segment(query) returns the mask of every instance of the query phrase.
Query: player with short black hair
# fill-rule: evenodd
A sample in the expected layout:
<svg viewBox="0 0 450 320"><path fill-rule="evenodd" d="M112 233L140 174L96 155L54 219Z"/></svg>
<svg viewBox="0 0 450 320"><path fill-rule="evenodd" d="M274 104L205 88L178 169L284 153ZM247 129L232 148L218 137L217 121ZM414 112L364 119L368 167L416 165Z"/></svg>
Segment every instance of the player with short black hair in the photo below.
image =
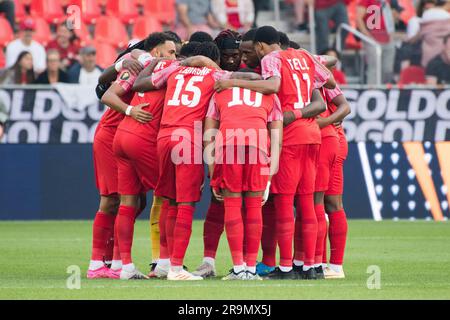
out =
<svg viewBox="0 0 450 320"><path fill-rule="evenodd" d="M189 41L189 42L194 41L203 43L204 42L211 42L213 41L213 37L209 34L203 31L196 31L190 36Z"/></svg>
<svg viewBox="0 0 450 320"><path fill-rule="evenodd" d="M242 62L249 68L253 69L253 72L260 73L261 72L260 67L260 60L257 55L254 47L253 42L257 29L255 28L249 30L243 35L241 45L240 43L240 48L242 55Z"/></svg>
<svg viewBox="0 0 450 320"><path fill-rule="evenodd" d="M295 49L301 49L301 47L298 43L293 41L289 41L289 47Z"/></svg>
<svg viewBox="0 0 450 320"><path fill-rule="evenodd" d="M179 55L183 58L194 56L195 55L194 51L195 53L196 48L200 46L201 44L200 42L194 41L190 41L182 45Z"/></svg>
<svg viewBox="0 0 450 320"><path fill-rule="evenodd" d="M212 41L206 41L208 42L203 42L193 50L193 55L197 55L207 57L219 65L220 65L220 51L216 44Z"/></svg>
<svg viewBox="0 0 450 320"><path fill-rule="evenodd" d="M290 47L289 44L290 44L290 40L286 33L279 31L280 41L280 46L282 50L285 50Z"/></svg>
<svg viewBox="0 0 450 320"><path fill-rule="evenodd" d="M220 51L221 56L220 63L221 61L220 67L224 70L231 71L235 71L239 70L241 61L241 51L238 49L241 43L242 37L238 32L229 29L221 32L218 35L214 40Z"/></svg>

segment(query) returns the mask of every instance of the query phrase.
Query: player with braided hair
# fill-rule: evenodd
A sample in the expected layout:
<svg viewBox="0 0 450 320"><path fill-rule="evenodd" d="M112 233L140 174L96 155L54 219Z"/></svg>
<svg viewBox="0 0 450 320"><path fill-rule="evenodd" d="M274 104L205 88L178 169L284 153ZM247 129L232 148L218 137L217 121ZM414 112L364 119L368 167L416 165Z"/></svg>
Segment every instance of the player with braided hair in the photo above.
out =
<svg viewBox="0 0 450 320"><path fill-rule="evenodd" d="M221 32L218 35L214 40L220 51L221 56L220 59L221 62L220 67L225 70L230 71L236 71L240 69L241 59L241 52L239 49L242 40L242 36L237 32L229 29Z"/></svg>

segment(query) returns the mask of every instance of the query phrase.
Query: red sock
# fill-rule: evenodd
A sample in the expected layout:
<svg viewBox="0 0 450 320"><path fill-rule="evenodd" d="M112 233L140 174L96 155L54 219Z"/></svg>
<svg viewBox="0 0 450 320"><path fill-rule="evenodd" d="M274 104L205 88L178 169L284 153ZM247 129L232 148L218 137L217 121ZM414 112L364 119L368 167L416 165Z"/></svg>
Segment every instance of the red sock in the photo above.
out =
<svg viewBox="0 0 450 320"><path fill-rule="evenodd" d="M110 236L114 226L114 220L115 216L98 211L94 219L93 228L92 253L91 260L103 261L104 257L106 254L106 249L109 236Z"/></svg>
<svg viewBox="0 0 450 320"><path fill-rule="evenodd" d="M248 251L247 244L247 235L245 229L245 222L247 218L247 212L245 207L243 207L241 211L242 215L242 220L244 225L244 229L243 246L243 256L244 262L247 261L247 255Z"/></svg>
<svg viewBox="0 0 450 320"><path fill-rule="evenodd" d="M107 242L106 246L106 250L104 258L104 261L110 261L113 259L114 241L114 223L113 225L109 233ZM115 217L117 216L114 216L114 221L115 223Z"/></svg>
<svg viewBox="0 0 450 320"><path fill-rule="evenodd" d="M224 228L224 208L223 204L212 201L211 202L207 212L206 217L204 224L203 234L204 248L204 257L208 257L215 258L220 238L223 232Z"/></svg>
<svg viewBox="0 0 450 320"><path fill-rule="evenodd" d="M225 197L224 200L225 213L224 217L226 234L230 249L233 263L233 265L244 265L243 249L244 233L244 228L242 215L241 211L242 207L242 197Z"/></svg>
<svg viewBox="0 0 450 320"><path fill-rule="evenodd" d="M262 234L262 205L261 207L262 197L260 196L258 197L245 197L245 203L246 215L244 220L245 222L245 234L246 238L245 245L246 250L245 259L246 264L251 267L255 266Z"/></svg>
<svg viewBox="0 0 450 320"><path fill-rule="evenodd" d="M323 253L325 242L327 227L327 223L325 217L325 212L324 205L322 204L318 204L314 206L314 207L316 215L318 227L316 242L315 260L314 263L317 264L321 264L323 259Z"/></svg>
<svg viewBox="0 0 450 320"><path fill-rule="evenodd" d="M167 245L166 230L166 223L168 212L169 205L169 201L165 199L162 203L160 214L159 222L160 236L160 254L159 258L162 259L168 259L171 257L170 256Z"/></svg>
<svg viewBox="0 0 450 320"><path fill-rule="evenodd" d="M268 200L262 208L263 227L262 234L261 244L263 256L262 257L262 262L266 265L272 267L276 267L276 251L277 245L275 229L276 221L275 217L276 213L274 204L272 200Z"/></svg>
<svg viewBox="0 0 450 320"><path fill-rule="evenodd" d="M342 265L343 261L347 235L348 228L346 216L344 209L327 214L329 218L329 227L330 249L330 264Z"/></svg>
<svg viewBox="0 0 450 320"><path fill-rule="evenodd" d="M306 195L301 195L296 198L297 218L297 223L301 224L301 236L296 238L301 240L301 244L297 244L297 248L300 250L303 249L304 255L304 259L302 260L306 266L310 266L314 265L317 236L318 225L316 215L314 208L313 194L308 194ZM295 260L301 260L296 257ZM300 229L300 226L297 226L297 231L299 227Z"/></svg>
<svg viewBox="0 0 450 320"><path fill-rule="evenodd" d="M172 254L173 250L174 234L174 230L176 222L177 216L177 206L175 206L169 205L169 206L166 218L165 227L167 246L168 251L170 257Z"/></svg>
<svg viewBox="0 0 450 320"><path fill-rule="evenodd" d="M324 245L322 261L323 264L327 264L328 263L327 254L327 246L328 230L328 226L327 224L326 229L324 241Z"/></svg>
<svg viewBox="0 0 450 320"><path fill-rule="evenodd" d="M114 241L113 256L113 260L121 260L119 244L118 229L118 217L116 216L114 228Z"/></svg>
<svg viewBox="0 0 450 320"><path fill-rule="evenodd" d="M300 211L298 207L296 207L295 229L294 234L294 260L303 261L304 261L304 250L303 246L302 227L302 223L300 213ZM298 197L297 195L296 202L297 203L298 201Z"/></svg>
<svg viewBox="0 0 450 320"><path fill-rule="evenodd" d="M280 266L288 267L292 267L292 259L293 251L292 247L294 235L294 228L295 224L294 220L293 203L293 196L287 195L276 194L274 197L274 203L276 210L276 230L277 240L280 252Z"/></svg>
<svg viewBox="0 0 450 320"><path fill-rule="evenodd" d="M173 236L173 250L170 261L172 266L182 266L184 258L189 242L192 231L192 223L195 207L188 205L178 205L177 215L176 220Z"/></svg>
<svg viewBox="0 0 450 320"><path fill-rule="evenodd" d="M131 254L131 250L133 239L134 229L134 225L136 214L136 209L135 207L120 205L117 220L117 231L120 253L121 258L123 264L127 264L132 263Z"/></svg>

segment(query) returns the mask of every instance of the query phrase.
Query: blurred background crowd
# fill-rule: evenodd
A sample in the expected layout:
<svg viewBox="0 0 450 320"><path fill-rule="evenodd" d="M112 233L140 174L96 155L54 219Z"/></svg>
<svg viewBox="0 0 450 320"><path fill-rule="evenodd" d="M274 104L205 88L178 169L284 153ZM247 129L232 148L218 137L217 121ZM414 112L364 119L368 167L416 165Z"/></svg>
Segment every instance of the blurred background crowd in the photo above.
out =
<svg viewBox="0 0 450 320"><path fill-rule="evenodd" d="M433 85L450 84L450 0L258 0L0 0L0 84L48 84L59 82L89 84L96 83L102 69L112 64L118 53L128 45L146 37L151 31L174 30L185 42L194 31L204 31L215 37L223 28L244 32L255 26L273 25L302 47L320 54L324 53L336 55L340 58L338 81L342 84L376 84L377 57L373 42L381 49L381 84L426 84ZM339 28L345 24L349 28Z"/></svg>

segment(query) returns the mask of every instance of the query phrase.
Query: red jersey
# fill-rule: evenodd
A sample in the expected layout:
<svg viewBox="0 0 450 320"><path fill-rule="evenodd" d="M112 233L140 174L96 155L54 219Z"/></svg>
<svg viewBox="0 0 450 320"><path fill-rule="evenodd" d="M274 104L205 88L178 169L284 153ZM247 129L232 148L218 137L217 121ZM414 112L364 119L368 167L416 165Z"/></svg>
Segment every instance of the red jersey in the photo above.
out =
<svg viewBox="0 0 450 320"><path fill-rule="evenodd" d="M223 145L242 145L255 147L268 154L267 146L269 134L267 128L267 124L272 121L283 120L283 115L278 97L274 94L270 95L266 95L247 89L234 87L213 95L210 102L207 117L220 121L220 132L223 139L216 139L216 150L220 150Z"/></svg>
<svg viewBox="0 0 450 320"><path fill-rule="evenodd" d="M337 106L332 102L333 99L338 96L343 94L342 90L340 89L338 85L333 89L329 89L323 88L323 96L325 101L327 105L327 109L330 113L330 114L335 112L337 110ZM339 127L340 128L335 129L338 135L345 136L345 133L342 127L343 126Z"/></svg>
<svg viewBox="0 0 450 320"><path fill-rule="evenodd" d="M121 98L124 103L130 104L132 99L133 99L134 93L132 90L132 87L138 75L132 75L129 71L124 69L118 75L115 82L121 86L125 90L125 94ZM106 127L113 127L117 128L121 121L124 119L125 115L112 109L107 106L107 109L101 119L100 118L99 126ZM131 53L126 53L120 60L131 58ZM149 65L152 60L148 60L144 66L145 67Z"/></svg>
<svg viewBox="0 0 450 320"><path fill-rule="evenodd" d="M331 102L333 101L327 101L327 99L326 88L322 88L320 91L323 98L327 105L327 109L323 112L319 116L325 118L329 116L336 110L336 106ZM338 137L337 131L336 130L333 124L328 125L328 126L321 128L321 134L322 138L330 136L333 136ZM333 112L329 109L333 107L331 105L335 106Z"/></svg>
<svg viewBox="0 0 450 320"><path fill-rule="evenodd" d="M329 77L328 71L306 51L289 48L284 51L275 51L265 56L261 61L262 71L262 76L266 79L275 76L281 79L280 89L278 95L283 111L291 111L304 108L311 101L312 91L316 88L322 87L327 81ZM283 139L283 145L314 144L321 144L321 135L319 127L314 118L302 118L295 121L284 128Z"/></svg>
<svg viewBox="0 0 450 320"><path fill-rule="evenodd" d="M130 117L124 117L117 130L123 130L135 134L141 138L155 142L158 134L164 103L166 88L157 90L145 92L144 93L136 92L133 97L130 104L134 106L145 103L150 104L142 109L153 114L153 119L146 123L141 123ZM170 66L176 60L165 60L158 63L154 70L154 74Z"/></svg>
<svg viewBox="0 0 450 320"><path fill-rule="evenodd" d="M217 70L205 67L201 68L197 67L179 67L174 62L171 66L156 74L153 78L154 85L158 88L167 83L166 94L158 139L169 136L182 136L197 144L202 145L202 123L206 114L210 99L214 92L214 83L218 80L230 77L231 72L221 70ZM200 139L195 139L195 134L199 135ZM181 131L175 131L178 129L184 129Z"/></svg>

